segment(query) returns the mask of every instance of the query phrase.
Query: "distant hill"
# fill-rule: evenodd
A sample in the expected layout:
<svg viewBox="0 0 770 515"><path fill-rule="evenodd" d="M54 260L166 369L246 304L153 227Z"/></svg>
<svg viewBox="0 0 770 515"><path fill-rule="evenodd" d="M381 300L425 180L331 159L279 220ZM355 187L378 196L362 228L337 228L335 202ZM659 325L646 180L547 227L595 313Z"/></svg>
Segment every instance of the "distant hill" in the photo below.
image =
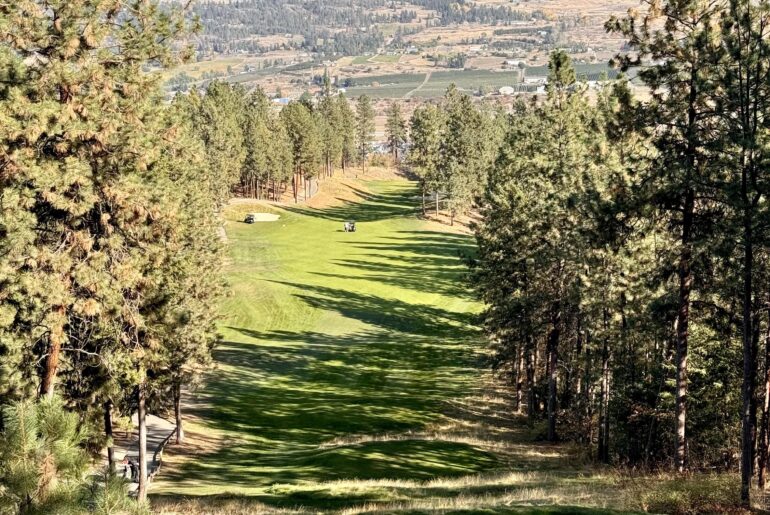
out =
<svg viewBox="0 0 770 515"><path fill-rule="evenodd" d="M377 50L388 40L392 43L398 36L426 27L468 22L495 25L504 25L517 21L544 17L542 12L516 9L506 5L486 5L475 2L448 0L414 0L409 3L384 0L303 0L286 2L282 0L205 0L196 3L192 8L200 18L204 28L198 50L217 53L256 52L284 49L302 49L327 55L356 55ZM394 35L383 27L394 24L399 26ZM267 41L264 36L278 36Z"/></svg>

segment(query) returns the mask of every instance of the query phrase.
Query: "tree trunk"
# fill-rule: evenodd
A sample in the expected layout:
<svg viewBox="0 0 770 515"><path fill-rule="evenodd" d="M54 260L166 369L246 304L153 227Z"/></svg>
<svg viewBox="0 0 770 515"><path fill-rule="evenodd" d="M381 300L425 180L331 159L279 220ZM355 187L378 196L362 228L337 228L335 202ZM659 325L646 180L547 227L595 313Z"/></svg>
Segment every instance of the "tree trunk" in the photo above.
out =
<svg viewBox="0 0 770 515"><path fill-rule="evenodd" d="M435 192L435 200L436 212L436 216L438 217L440 213L439 204L439 193L437 189Z"/></svg>
<svg viewBox="0 0 770 515"><path fill-rule="evenodd" d="M750 404L751 438L751 451L752 477L756 474L758 454L758 417L759 401L757 389L758 375L758 365L759 349L760 331L756 308L756 298L755 296L752 305L752 351L751 360L754 365L751 372L750 382L752 386Z"/></svg>
<svg viewBox="0 0 770 515"><path fill-rule="evenodd" d="M527 414L530 422L534 421L536 413L536 406L535 391L536 387L535 380L535 370L533 340L531 335L527 333L525 342L526 342L525 356L526 362L526 374L528 398Z"/></svg>
<svg viewBox="0 0 770 515"><path fill-rule="evenodd" d="M768 324L766 328L765 339L765 354L764 359L765 363L763 391L764 390L762 419L760 425L759 452L758 475L758 486L764 490L766 482L769 454L768 449L770 446L770 411L770 317L768 317Z"/></svg>
<svg viewBox="0 0 770 515"><path fill-rule="evenodd" d="M64 337L64 321L65 309L63 305L56 308L57 314L57 325L50 330L49 341L49 352L45 364L40 390L40 394L50 397L54 395L54 386L59 365L61 349Z"/></svg>
<svg viewBox="0 0 770 515"><path fill-rule="evenodd" d="M575 381L574 390L570 390L571 395L576 400L577 408L577 412L580 413L580 404L582 401L581 392L582 394L582 379L583 377L580 366L581 360L581 355L583 352L583 340L582 317L580 311L578 310L576 321L576 341L574 362L576 367L575 375Z"/></svg>
<svg viewBox="0 0 770 515"><path fill-rule="evenodd" d="M423 184L422 193L422 213L424 217L426 214L426 202L425 187Z"/></svg>
<svg viewBox="0 0 770 515"><path fill-rule="evenodd" d="M174 387L174 407L175 411L176 433L176 444L181 444L184 440L184 434L181 401L182 394L181 389L181 384L179 381Z"/></svg>
<svg viewBox="0 0 770 515"><path fill-rule="evenodd" d="M585 442L590 444L592 442L593 430L592 418L593 414L591 396L592 391L591 380L592 361L591 342L591 332L586 332L584 376L580 393L581 401L583 404L582 415L584 419L584 430Z"/></svg>
<svg viewBox="0 0 770 515"><path fill-rule="evenodd" d="M547 407L548 422L547 439L550 442L555 442L557 437L556 432L557 412L558 408L557 401L557 384L558 346L560 335L561 313L561 307L558 301L553 304L551 311L551 328L548 337L547 345L548 363L548 385L549 391Z"/></svg>
<svg viewBox="0 0 770 515"><path fill-rule="evenodd" d="M750 506L750 490L753 473L754 424L752 419L756 418L753 399L755 389L756 353L754 349L753 312L753 219L748 200L748 182L747 171L744 166L742 182L742 195L744 202L743 231L744 243L743 270L742 317L743 369L742 396L741 464L741 499L745 506Z"/></svg>
<svg viewBox="0 0 770 515"><path fill-rule="evenodd" d="M107 440L107 447L108 469L110 475L114 474L116 469L115 462L113 439L112 408L112 402L108 399L104 404L104 424L105 436Z"/></svg>
<svg viewBox="0 0 770 515"><path fill-rule="evenodd" d="M138 408L137 412L139 433L139 472L137 498L140 502L145 501L147 497L148 481L147 452L147 441L146 410L145 405L146 399L145 386L143 382L138 388L137 398L138 402Z"/></svg>
<svg viewBox="0 0 770 515"><path fill-rule="evenodd" d="M598 458L602 463L609 463L609 364L609 335L605 335L602 352L602 369L600 399L599 426ZM605 321L607 315L605 310Z"/></svg>
<svg viewBox="0 0 770 515"><path fill-rule="evenodd" d="M687 376L688 360L689 319L690 297L693 279L691 268L691 235L694 211L694 191L690 188L686 194L683 217L682 242L678 275L680 283L678 305L676 362L677 367L676 382L676 439L675 462L676 470L681 473L685 470L687 463L686 418L688 380Z"/></svg>
<svg viewBox="0 0 770 515"><path fill-rule="evenodd" d="M515 386L516 390L515 405L515 410L517 414L521 414L523 379L523 348L520 343L517 347L515 370Z"/></svg>
<svg viewBox="0 0 770 515"><path fill-rule="evenodd" d="M292 178L292 183L293 193L295 204L298 203L298 195L297 172L295 171Z"/></svg>

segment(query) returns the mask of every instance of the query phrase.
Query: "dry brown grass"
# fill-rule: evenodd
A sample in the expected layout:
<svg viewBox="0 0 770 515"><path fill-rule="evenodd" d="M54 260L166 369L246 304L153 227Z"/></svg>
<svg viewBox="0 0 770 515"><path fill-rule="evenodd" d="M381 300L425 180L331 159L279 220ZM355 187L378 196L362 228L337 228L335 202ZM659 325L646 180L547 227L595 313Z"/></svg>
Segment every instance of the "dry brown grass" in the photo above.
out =
<svg viewBox="0 0 770 515"><path fill-rule="evenodd" d="M363 200L368 191L361 181L353 179L348 179L338 176L324 179L319 184L319 192L306 202L306 206L316 209L322 209L339 206L351 202L359 202Z"/></svg>

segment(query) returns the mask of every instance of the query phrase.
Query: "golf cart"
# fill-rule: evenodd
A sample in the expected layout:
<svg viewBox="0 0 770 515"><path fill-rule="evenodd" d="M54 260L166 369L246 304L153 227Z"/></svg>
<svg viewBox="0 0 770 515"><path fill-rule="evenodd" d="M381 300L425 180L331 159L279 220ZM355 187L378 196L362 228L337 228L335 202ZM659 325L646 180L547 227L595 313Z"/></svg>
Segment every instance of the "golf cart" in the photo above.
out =
<svg viewBox="0 0 770 515"><path fill-rule="evenodd" d="M344 231L347 232L355 232L356 230L356 225L355 221L346 221L344 224Z"/></svg>
<svg viewBox="0 0 770 515"><path fill-rule="evenodd" d="M251 213L245 217L244 222L247 224L252 224L256 222L256 218L255 214Z"/></svg>

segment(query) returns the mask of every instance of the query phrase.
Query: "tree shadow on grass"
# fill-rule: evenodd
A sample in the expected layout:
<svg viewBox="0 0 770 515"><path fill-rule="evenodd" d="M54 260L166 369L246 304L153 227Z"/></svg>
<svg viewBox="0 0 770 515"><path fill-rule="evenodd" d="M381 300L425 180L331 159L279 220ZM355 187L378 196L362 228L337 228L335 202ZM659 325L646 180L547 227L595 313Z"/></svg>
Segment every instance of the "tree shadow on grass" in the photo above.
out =
<svg viewBox="0 0 770 515"><path fill-rule="evenodd" d="M345 242L353 249L370 251L363 253L349 254L351 258L335 260L332 262L343 269L338 273L313 272L317 275L337 279L369 280L423 293L433 293L456 297L471 298L471 291L464 280L468 269L460 257L475 248L469 237L457 235L443 235L448 237L442 239L441 234L430 231L415 232L405 237L387 237L374 241L361 242L357 241Z"/></svg>
<svg viewBox="0 0 770 515"><path fill-rule="evenodd" d="M382 329L445 339L454 338L464 339L478 337L477 331L473 325L477 317L472 313L463 313L450 311L430 305L409 303L399 299L382 297L370 294L355 292L345 289L279 281L272 282L289 286L299 291L293 294L314 308L338 313L348 318L354 319Z"/></svg>
<svg viewBox="0 0 770 515"><path fill-rule="evenodd" d="M239 431L253 425L252 433L277 441L284 439L283 428L292 427L297 431L289 439L318 445L325 439L347 433L362 433L400 430L428 422L441 411L447 398L461 394L469 385L477 357L467 343L456 340L440 342L430 338L375 330L341 336L310 332L297 333L278 331L261 333L245 329L234 329L252 342L228 341L215 350L215 359L224 366L203 396L213 395L205 418L213 417L221 429ZM265 418L254 418L255 401ZM226 402L216 403L217 397L226 397ZM308 435L299 438L304 430Z"/></svg>
<svg viewBox="0 0 770 515"><path fill-rule="evenodd" d="M317 209L306 206L286 206L283 208L289 212L328 220L342 222L348 220L354 220L358 222L372 222L389 219L413 216L416 211L416 207L409 197L415 192L410 188L409 190L402 190L371 194L365 194L365 202L340 199L342 205L331 207L326 207L322 209Z"/></svg>
<svg viewBox="0 0 770 515"><path fill-rule="evenodd" d="M469 474L492 467L497 463L491 455L466 444L440 441L411 440L344 445L328 449L318 446L336 437L352 434L378 434L404 431L436 420L444 409L446 400L468 392L475 380L475 355L467 344L457 339L439 342L431 338L378 330L340 336L311 332L300 333L276 331L262 333L246 329L230 328L250 341L228 341L215 351L215 357L220 366L194 411L217 431L226 431L230 438L227 446L169 473L167 479L174 481L192 481L244 487L273 484L277 482L324 481L346 478L373 479L405 477L424 479L434 477Z"/></svg>
<svg viewBox="0 0 770 515"><path fill-rule="evenodd" d="M480 336L472 314L455 312L437 305L405 302L402 298L388 298L362 291L274 280L291 289L290 293L311 307L362 322L369 328L352 334L334 335L309 331L259 331L238 327L226 328L227 340L215 350L216 369L192 410L212 429L228 438L222 446L166 472L166 480L227 488L268 487L277 483L300 484L346 479L423 479L471 474L498 466L495 457L468 444L438 440L390 440L322 446L338 437L365 434L401 433L441 419L448 400L464 396L476 386L478 356L473 344ZM394 231L373 241L343 240L352 253L334 262L343 272L315 274L333 279L360 278L420 292L456 297L465 294L459 278L464 269L457 253L473 247L470 237L427 231ZM321 211L293 206L286 210L332 221L354 219L365 223L414 215L413 186L364 195L365 203L348 203ZM288 505L297 504L293 496L276 490L265 494L268 503ZM348 506L362 500L348 494L319 503L323 506Z"/></svg>

